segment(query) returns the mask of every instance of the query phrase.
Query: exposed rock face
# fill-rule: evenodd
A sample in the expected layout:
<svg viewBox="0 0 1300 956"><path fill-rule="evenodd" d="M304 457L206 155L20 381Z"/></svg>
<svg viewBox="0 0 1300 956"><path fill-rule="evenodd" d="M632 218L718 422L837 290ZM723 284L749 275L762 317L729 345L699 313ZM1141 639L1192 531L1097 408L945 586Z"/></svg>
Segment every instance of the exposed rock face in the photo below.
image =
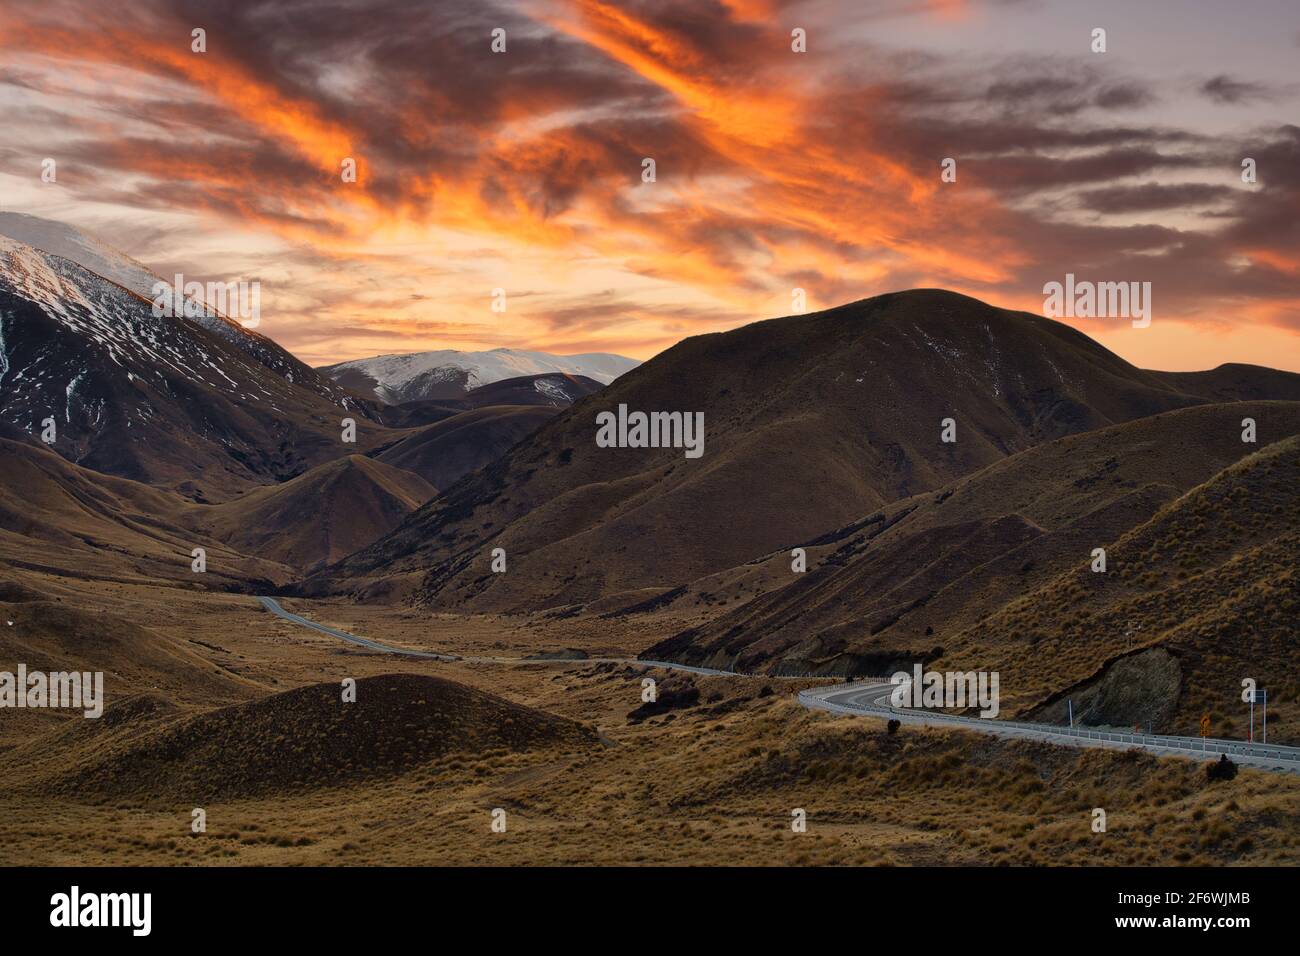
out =
<svg viewBox="0 0 1300 956"><path fill-rule="evenodd" d="M1076 725L1150 728L1158 733L1176 708L1182 681L1182 667L1176 656L1161 648L1153 648L1119 659L1108 665L1100 676L1066 691L1058 699L1028 715L1027 719L1066 724L1071 700Z"/></svg>

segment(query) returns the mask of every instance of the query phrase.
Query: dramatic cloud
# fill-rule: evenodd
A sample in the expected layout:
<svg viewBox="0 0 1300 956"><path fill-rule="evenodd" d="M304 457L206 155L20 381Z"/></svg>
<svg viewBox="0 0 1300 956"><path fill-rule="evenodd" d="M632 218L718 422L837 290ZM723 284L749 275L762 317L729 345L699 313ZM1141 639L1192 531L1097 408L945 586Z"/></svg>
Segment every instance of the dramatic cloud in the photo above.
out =
<svg viewBox="0 0 1300 956"><path fill-rule="evenodd" d="M481 0L214 4L197 0L139 0L122 10L87 0L55 0L0 9L0 106L6 131L0 161L8 208L75 221L160 270L263 281L265 331L318 363L398 348L511 346L652 354L683 336L790 312L792 288L805 288L811 309L908 286L946 286L1003 304L1038 310L1043 284L1066 273L1156 282L1157 321L1147 340L1178 335L1189 363L1260 359L1265 346L1219 358L1211 347L1244 322L1273 336L1297 329L1297 128L1251 113L1227 136L1221 120L1238 103L1296 105L1283 84L1217 75L1196 83L1089 53L1086 32L1058 51L1019 36L1015 25L1045 15L1038 4L954 2L790 3L773 0L540 0L504 6ZM42 158L58 160L58 185L39 183ZM496 288L508 294L504 315L489 309ZM1242 181L1243 159L1255 159L1258 182ZM943 159L956 159L956 182L940 179ZM193 30L206 30L206 53L191 51ZM792 50L793 29L806 31L807 53ZM343 182L341 166L355 160L359 181ZM492 52L493 30L505 30L506 52ZM1114 340L1124 354L1145 357L1129 340ZM1292 54L1286 29L1269 40Z"/></svg>
<svg viewBox="0 0 1300 956"><path fill-rule="evenodd" d="M1200 90L1208 98L1216 102L1226 104L1235 104L1250 99L1265 99L1272 98L1273 94L1270 88L1263 84L1237 80L1225 75L1218 75L1202 84Z"/></svg>

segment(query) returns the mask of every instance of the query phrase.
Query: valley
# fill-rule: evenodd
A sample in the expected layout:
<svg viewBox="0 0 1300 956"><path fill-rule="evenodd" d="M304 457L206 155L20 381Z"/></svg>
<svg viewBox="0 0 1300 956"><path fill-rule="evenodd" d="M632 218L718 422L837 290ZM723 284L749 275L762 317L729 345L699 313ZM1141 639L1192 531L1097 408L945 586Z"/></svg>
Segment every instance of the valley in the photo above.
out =
<svg viewBox="0 0 1300 956"><path fill-rule="evenodd" d="M270 617L246 596L179 591L160 599L155 589L137 585L76 586L24 576L61 604L77 601L102 622L138 616L159 646L178 640L190 657L145 672L109 674L111 705L103 720L45 719L16 732L8 711L0 725L7 770L0 788L0 850L8 864L320 865L371 864L485 865L585 864L906 865L1242 863L1295 864L1299 850L1288 822L1300 808L1298 778L1243 769L1230 790L1206 781L1199 762L1113 751L1083 751L932 728L907 728L890 735L883 720L813 713L791 694L822 681L745 681L680 675L661 679L661 694L691 690L699 702L636 721L642 676L637 669L573 662L510 666L434 663L367 652ZM418 648L520 656L571 647L596 655L628 655L652 634L621 624L426 614L324 601L285 600L288 606L317 620ZM571 722L525 742L471 736L475 710L495 699ZM337 687L347 676L358 680L358 704L376 724L334 729L343 749L332 756L311 739L339 708L283 695ZM454 710L463 727L450 737L451 751L427 752L411 714L393 708L394 693ZM164 737L186 747L173 770L140 760ZM1105 836L1090 831L1090 807L1108 806L1112 825ZM248 775L260 762L273 753L280 776ZM791 809L807 810L807 833L790 832ZM348 748L394 745L362 763ZM206 810L207 833L191 834L191 810ZM187 749L220 732L224 751ZM506 833L490 831L492 809L507 813ZM187 737L205 713L219 720L198 737ZM5 589L7 616L22 609ZM245 709L257 701L277 701L263 712Z"/></svg>
<svg viewBox="0 0 1300 956"><path fill-rule="evenodd" d="M1233 781L1211 778L1202 759L1158 744L1080 749L1070 734L1020 733L1018 725L1236 740L1248 734L1242 686L1267 688L1270 744L1300 746L1300 650L1291 631L1300 597L1300 375L1243 364L1184 374L1141 370L1067 325L941 290L915 289L686 339L647 362L516 350L413 353L311 369L267 338L219 317L156 316L134 288L150 276L103 245L28 216L0 240L0 664L104 674L103 717L80 720L56 709L0 709L0 854L10 863L490 863L1009 864L1296 863L1300 775L1268 772L1245 750ZM941 717L974 715L968 701L932 716L881 711L856 685L913 669L991 675L999 734ZM1104 804L1113 825L1095 834L1088 815ZM211 829L189 829L198 808Z"/></svg>

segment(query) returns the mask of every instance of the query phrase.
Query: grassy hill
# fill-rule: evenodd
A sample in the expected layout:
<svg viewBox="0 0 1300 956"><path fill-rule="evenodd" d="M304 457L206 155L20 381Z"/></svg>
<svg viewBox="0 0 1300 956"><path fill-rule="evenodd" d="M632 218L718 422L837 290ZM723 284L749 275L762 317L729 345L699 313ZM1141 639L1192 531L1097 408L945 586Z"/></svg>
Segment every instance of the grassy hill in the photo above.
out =
<svg viewBox="0 0 1300 956"><path fill-rule="evenodd" d="M492 465L458 483L378 543L307 583L305 593L348 592L370 596L404 591L426 607L525 610L588 602L623 591L681 584L854 520L903 498L931 490L1048 440L1206 402L1204 398L1179 391L1159 375L1135 368L1068 326L1025 313L1008 312L950 292L924 290L877 297L814 315L778 319L685 340L566 411ZM702 458L686 459L681 449L599 448L595 442L595 415L622 404L633 410L704 412L707 444ZM509 574L488 573L489 550L504 547L512 561ZM941 422L948 417L957 422L957 442L940 441Z"/></svg>

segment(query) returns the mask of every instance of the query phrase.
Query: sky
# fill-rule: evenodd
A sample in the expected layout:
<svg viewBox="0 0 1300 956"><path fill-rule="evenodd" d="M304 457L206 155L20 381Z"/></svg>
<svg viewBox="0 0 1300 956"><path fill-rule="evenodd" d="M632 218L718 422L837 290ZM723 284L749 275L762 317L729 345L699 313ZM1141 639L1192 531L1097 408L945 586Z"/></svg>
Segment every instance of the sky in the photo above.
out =
<svg viewBox="0 0 1300 956"><path fill-rule="evenodd" d="M1140 329L1124 318L1067 320L1134 364L1181 371L1240 361L1300 371L1300 5L1292 0L804 0L678 0L608 3L597 0L394 0L299 2L196 0L0 0L0 209L54 218L84 228L167 277L261 283L263 331L313 365L394 352L505 347L650 357L683 338L791 313L801 288L808 312L903 288L942 287L1041 315L1049 281L1151 282L1151 324ZM1256 182L1243 182L1243 160L1254 160ZM955 181L943 181L943 160L955 159ZM42 180L44 160L55 160L55 182ZM504 30L505 51L493 51L493 30ZM1094 51L1094 30L1105 30L1105 52Z"/></svg>

